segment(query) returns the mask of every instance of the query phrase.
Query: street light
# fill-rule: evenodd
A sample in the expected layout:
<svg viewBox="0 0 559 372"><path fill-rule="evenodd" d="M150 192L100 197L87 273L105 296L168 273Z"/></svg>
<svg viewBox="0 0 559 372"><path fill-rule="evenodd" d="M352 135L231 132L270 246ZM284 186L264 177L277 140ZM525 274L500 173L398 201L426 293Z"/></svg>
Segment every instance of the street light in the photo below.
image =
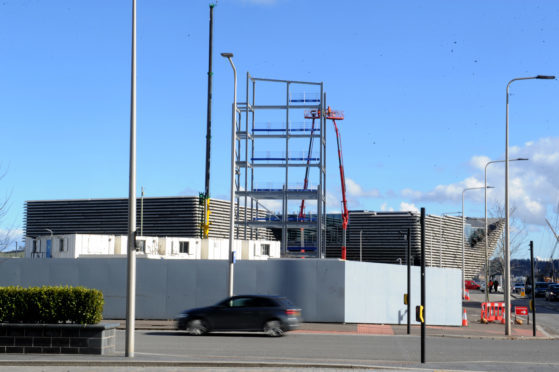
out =
<svg viewBox="0 0 559 372"><path fill-rule="evenodd" d="M464 298L465 290L465 237L464 230L465 226L464 203L464 195L466 191L473 190L492 188L495 188L491 186L484 186L482 187L477 187L467 188L463 189L462 194L462 298Z"/></svg>
<svg viewBox="0 0 559 372"><path fill-rule="evenodd" d="M489 286L488 288L490 271L489 265L488 246L488 227L487 204L487 188L485 190L485 203L484 201L485 207L485 261L486 265L485 280L485 302L489 302ZM487 169L490 164L496 163L505 162L505 160L497 160L493 161L486 162L485 169L485 181L484 185L487 187ZM530 160L527 158L518 158L514 159L509 160L511 161L525 161Z"/></svg>
<svg viewBox="0 0 559 372"><path fill-rule="evenodd" d="M234 254L233 250L234 238L234 210L235 206L234 202L235 196L235 175L236 141L236 118L237 82L237 72L234 64L232 60L233 53L221 53L221 56L228 59L233 70L234 76L234 93L232 117L232 127L231 150L231 167L230 208L229 254L229 296L233 296L234 268Z"/></svg>
<svg viewBox="0 0 559 372"><path fill-rule="evenodd" d="M126 313L125 350L125 357L134 358L135 342L135 330L136 276L136 169L136 54L136 0L132 0L132 35L131 42L132 46L131 55L131 89L130 112L130 149L129 172L128 224L127 265Z"/></svg>
<svg viewBox="0 0 559 372"><path fill-rule="evenodd" d="M509 81L506 87L506 133L505 156L505 244L504 249L505 271L504 287L505 307L505 335L511 335L510 314L510 263L509 230L509 195L508 191L509 181L509 88L513 81L536 79L555 79L555 76L538 75L533 77L527 77L515 78Z"/></svg>

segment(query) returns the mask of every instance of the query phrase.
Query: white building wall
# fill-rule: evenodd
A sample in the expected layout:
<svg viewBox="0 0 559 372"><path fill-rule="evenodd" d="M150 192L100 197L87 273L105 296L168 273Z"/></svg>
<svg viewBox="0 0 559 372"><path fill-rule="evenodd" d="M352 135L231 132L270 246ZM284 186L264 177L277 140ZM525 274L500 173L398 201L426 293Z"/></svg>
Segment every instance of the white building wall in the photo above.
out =
<svg viewBox="0 0 559 372"><path fill-rule="evenodd" d="M75 254L78 256L85 255L114 255L114 251L115 237L107 235L79 234L76 234Z"/></svg>
<svg viewBox="0 0 559 372"><path fill-rule="evenodd" d="M229 240L213 238L203 240L199 238L159 237L138 236L136 240L144 242L145 252L139 251L139 255L145 254L146 258L201 259L227 260L229 256ZM54 235L50 258L77 258L81 256L118 256L127 254L127 236L100 235L90 234L71 234L67 235ZM251 241L235 240L233 248L236 260L265 260L269 258L280 258L280 242L276 241L257 240ZM25 257L47 258L47 243L52 237L44 236L36 239L37 252L33 253L33 238L26 237ZM188 242L188 253L180 251L181 242Z"/></svg>
<svg viewBox="0 0 559 372"><path fill-rule="evenodd" d="M166 258L189 259L200 259L202 255L202 248L201 239L197 238L186 238L168 237L163 238L159 238L159 255ZM184 252L181 252L181 243L188 243L188 253Z"/></svg>

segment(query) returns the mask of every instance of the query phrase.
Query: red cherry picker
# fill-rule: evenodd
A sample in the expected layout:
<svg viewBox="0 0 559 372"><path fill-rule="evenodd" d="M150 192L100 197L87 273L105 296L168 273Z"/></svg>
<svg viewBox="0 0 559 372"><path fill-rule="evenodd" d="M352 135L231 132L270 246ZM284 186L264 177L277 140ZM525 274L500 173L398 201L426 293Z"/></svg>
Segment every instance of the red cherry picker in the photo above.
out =
<svg viewBox="0 0 559 372"><path fill-rule="evenodd" d="M346 234L349 217L349 213L347 208L346 189L342 150L341 137L336 121L345 119L343 111L336 111L328 107L325 113L326 119L332 120L336 134L341 185L342 197L342 237L341 258L345 260L346 258ZM305 112L305 119L312 119L311 137L309 146L309 150L307 160L307 166L305 172L305 176L303 188L306 190L308 188L309 166L313 143L312 135L315 129L315 120L320 118L321 113L320 110L312 110ZM302 220L305 216L304 211L305 201L304 198L301 202L299 217Z"/></svg>

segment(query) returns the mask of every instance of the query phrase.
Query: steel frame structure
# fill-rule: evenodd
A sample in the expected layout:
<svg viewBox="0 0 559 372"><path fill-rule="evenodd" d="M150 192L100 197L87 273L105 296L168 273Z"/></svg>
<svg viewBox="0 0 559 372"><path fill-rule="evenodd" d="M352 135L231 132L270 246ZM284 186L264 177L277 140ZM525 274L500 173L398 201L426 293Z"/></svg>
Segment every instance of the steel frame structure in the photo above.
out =
<svg viewBox="0 0 559 372"><path fill-rule="evenodd" d="M236 141L238 152L234 154L236 161L235 193L237 206L246 205L242 216L236 208L235 219L238 239L258 239L257 228L281 229L281 257L291 256L289 248L288 233L290 229L300 229L303 240L303 229L316 232L316 246L302 251L309 257L325 258L326 226L326 119L322 115L318 121L318 128L308 131L292 128L292 121L304 119L304 110L325 110L325 95L322 83L272 79L252 77L247 72L246 83L246 101L237 103L237 116ZM314 180L318 183L315 189L290 187L290 171L301 167L316 168ZM254 186L260 169L283 169L282 188L258 188ZM285 90L285 98L276 104L262 104L257 95L257 90L264 84ZM316 200L316 212L308 218L300 218L296 212L289 214L288 202L299 202L303 200ZM258 127L258 118L264 111L273 112L274 115L283 116L284 120L280 129L264 130ZM255 156L257 149L262 150L260 142L270 141L285 150L285 156L266 157ZM294 150L304 152L308 150L308 142L304 148L298 148L292 139L307 139L311 141L318 141L318 156L307 155L300 157L290 155ZM261 201L274 200L280 203L281 209L277 215L270 211L265 219L257 218L260 209L266 209ZM316 97L297 99L292 94L302 89L320 93ZM302 178L294 181L304 182ZM275 183L281 181L274 178Z"/></svg>

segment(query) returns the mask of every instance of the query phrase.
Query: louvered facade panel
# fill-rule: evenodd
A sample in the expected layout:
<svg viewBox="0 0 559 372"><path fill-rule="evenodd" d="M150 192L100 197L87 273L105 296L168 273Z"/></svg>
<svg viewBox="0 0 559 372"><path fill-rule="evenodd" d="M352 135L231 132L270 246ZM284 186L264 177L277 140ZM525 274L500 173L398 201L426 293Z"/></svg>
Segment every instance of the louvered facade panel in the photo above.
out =
<svg viewBox="0 0 559 372"><path fill-rule="evenodd" d="M396 264L406 264L407 254L407 242L405 236L409 227L411 238L411 261L413 265L421 265L420 238L420 214L412 212L355 212L350 212L350 222L348 228L347 251L347 259ZM427 215L425 223L426 227L425 236L425 262L427 266L462 269L462 217ZM464 246L465 278L469 279L478 275L485 268L485 238L471 246L469 239L465 237ZM502 220L490 219L488 254L492 255L504 225ZM327 248L327 258L341 258L341 241L329 241ZM479 219L467 219L466 223L479 223Z"/></svg>
<svg viewBox="0 0 559 372"><path fill-rule="evenodd" d="M52 230L54 234L70 234L74 233L120 235L128 235L128 198L117 199L56 200L48 201L26 201L25 206L25 236L32 237L50 234L47 229ZM155 197L143 199L143 236L192 237L199 237L201 220L203 210L198 197ZM228 201L212 199L210 210L210 238L229 238L229 225L230 205ZM248 236L256 239L275 240L274 235L271 230L262 228L248 229ZM140 233L142 223L141 200L137 198L137 232ZM241 207L239 212L243 214L245 209Z"/></svg>

